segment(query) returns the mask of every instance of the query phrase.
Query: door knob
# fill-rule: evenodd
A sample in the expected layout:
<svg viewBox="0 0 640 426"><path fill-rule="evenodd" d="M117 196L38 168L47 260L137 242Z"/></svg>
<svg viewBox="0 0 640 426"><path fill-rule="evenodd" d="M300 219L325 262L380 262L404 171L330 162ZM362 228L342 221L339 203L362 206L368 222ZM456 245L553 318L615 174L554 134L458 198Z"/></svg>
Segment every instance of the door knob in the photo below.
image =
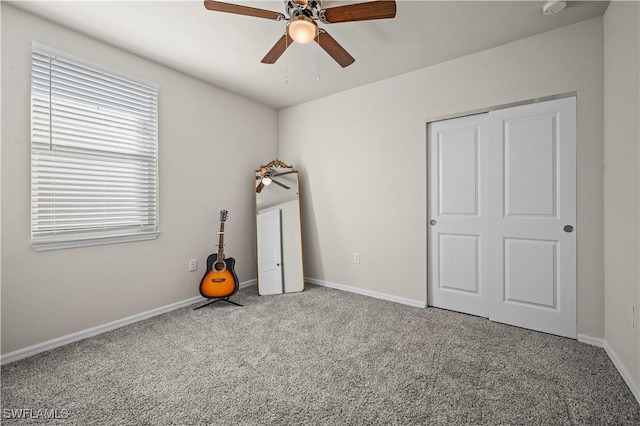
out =
<svg viewBox="0 0 640 426"><path fill-rule="evenodd" d="M565 225L563 229L564 229L565 232L569 233L573 232L574 228L573 226L569 225Z"/></svg>
<svg viewBox="0 0 640 426"><path fill-rule="evenodd" d="M431 220L429 221L430 225L435 226L437 223L437 221L435 220Z"/></svg>

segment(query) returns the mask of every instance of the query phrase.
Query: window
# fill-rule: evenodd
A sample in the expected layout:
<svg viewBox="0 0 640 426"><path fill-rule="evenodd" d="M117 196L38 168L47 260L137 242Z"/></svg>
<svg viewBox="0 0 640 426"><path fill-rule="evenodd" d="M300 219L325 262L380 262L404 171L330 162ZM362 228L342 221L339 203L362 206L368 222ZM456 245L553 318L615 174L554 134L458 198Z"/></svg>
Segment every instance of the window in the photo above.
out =
<svg viewBox="0 0 640 426"><path fill-rule="evenodd" d="M37 43L32 43L31 115L31 242L36 251L157 238L158 233L157 196L157 157L158 137L157 114L158 87L89 64Z"/></svg>

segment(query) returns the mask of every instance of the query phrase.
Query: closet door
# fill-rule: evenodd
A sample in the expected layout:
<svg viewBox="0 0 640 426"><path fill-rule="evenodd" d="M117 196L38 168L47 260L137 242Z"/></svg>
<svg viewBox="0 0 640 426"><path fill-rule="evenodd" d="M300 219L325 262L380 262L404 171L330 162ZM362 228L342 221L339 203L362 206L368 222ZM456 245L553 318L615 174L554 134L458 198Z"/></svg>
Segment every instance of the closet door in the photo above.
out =
<svg viewBox="0 0 640 426"><path fill-rule="evenodd" d="M431 123L428 132L428 203L428 305L490 318L495 321L573 338L577 338L576 299L576 108L575 97L493 111L489 113Z"/></svg>
<svg viewBox="0 0 640 426"><path fill-rule="evenodd" d="M260 295L266 295L279 294L283 293L282 251L281 236L281 212L279 208L258 214L257 218L258 270L258 291Z"/></svg>
<svg viewBox="0 0 640 426"><path fill-rule="evenodd" d="M497 321L572 338L577 338L576 301L576 109L575 97L494 111L490 113L491 151L491 204L489 279L490 284L490 319Z"/></svg>
<svg viewBox="0 0 640 426"><path fill-rule="evenodd" d="M487 190L488 166L487 113L437 122L429 124L428 141L429 187L428 264L429 277L428 300L430 305L484 317L488 317L488 283L486 278L488 269L488 197Z"/></svg>

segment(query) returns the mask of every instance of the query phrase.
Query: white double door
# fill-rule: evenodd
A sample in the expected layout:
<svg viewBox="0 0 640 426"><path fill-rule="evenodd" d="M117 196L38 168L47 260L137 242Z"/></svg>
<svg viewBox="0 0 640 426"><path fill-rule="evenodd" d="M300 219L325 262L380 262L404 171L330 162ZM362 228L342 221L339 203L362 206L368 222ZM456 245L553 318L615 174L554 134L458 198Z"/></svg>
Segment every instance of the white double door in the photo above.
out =
<svg viewBox="0 0 640 426"><path fill-rule="evenodd" d="M576 109L575 97L493 111L488 113L431 123L428 132L429 179L428 270L428 297L429 305L485 317L495 321L573 338L577 338L576 295Z"/></svg>

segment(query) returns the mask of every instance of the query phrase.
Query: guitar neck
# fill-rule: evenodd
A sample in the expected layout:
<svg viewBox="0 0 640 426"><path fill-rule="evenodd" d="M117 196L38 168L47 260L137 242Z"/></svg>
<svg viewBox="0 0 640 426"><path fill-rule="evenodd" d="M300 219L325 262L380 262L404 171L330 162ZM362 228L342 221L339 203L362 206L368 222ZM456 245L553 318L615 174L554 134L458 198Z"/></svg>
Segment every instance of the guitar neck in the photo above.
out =
<svg viewBox="0 0 640 426"><path fill-rule="evenodd" d="M220 222L220 231L218 232L219 236L218 253L217 258L220 259L218 260L223 259L224 255L224 222Z"/></svg>

